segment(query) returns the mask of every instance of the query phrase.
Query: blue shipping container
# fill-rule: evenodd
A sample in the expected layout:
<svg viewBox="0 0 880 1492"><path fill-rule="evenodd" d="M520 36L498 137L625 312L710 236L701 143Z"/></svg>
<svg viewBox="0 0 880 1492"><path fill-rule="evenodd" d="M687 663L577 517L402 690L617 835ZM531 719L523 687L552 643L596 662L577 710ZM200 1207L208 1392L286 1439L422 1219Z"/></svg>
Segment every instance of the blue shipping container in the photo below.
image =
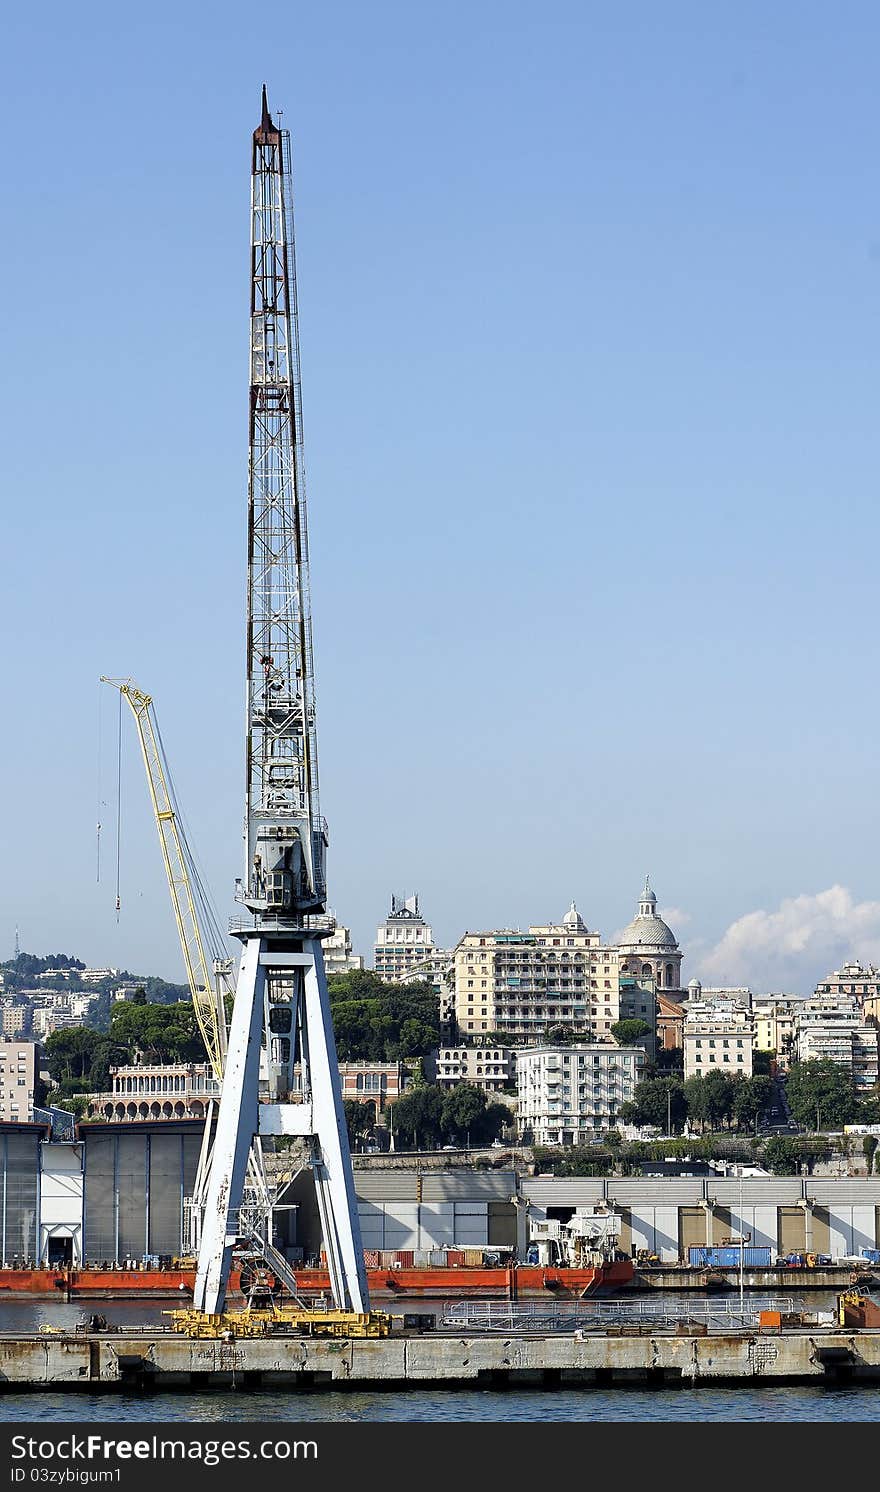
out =
<svg viewBox="0 0 880 1492"><path fill-rule="evenodd" d="M861 1256L873 1263L880 1263L880 1249L862 1246L861 1251Z"/></svg>
<svg viewBox="0 0 880 1492"><path fill-rule="evenodd" d="M740 1265L740 1257L742 1252L742 1263L745 1268L760 1267L769 1267L772 1262L772 1252L769 1246L765 1247L747 1245L742 1249L737 1245L725 1245L721 1246L698 1246L689 1248L689 1264L701 1267L732 1269L738 1269Z"/></svg>

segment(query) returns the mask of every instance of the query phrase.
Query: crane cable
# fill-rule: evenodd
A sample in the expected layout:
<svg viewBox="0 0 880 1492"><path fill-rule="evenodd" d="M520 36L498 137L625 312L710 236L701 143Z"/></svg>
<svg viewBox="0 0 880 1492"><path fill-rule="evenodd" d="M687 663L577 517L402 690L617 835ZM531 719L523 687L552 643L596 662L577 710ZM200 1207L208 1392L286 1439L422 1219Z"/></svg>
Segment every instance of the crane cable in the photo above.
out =
<svg viewBox="0 0 880 1492"><path fill-rule="evenodd" d="M117 924L119 921L121 904L120 895L121 830L121 772L122 750L122 695L120 691L118 711L117 752L117 793L116 816L116 897L115 906Z"/></svg>
<svg viewBox="0 0 880 1492"><path fill-rule="evenodd" d="M228 957L219 924L219 920L204 876L197 861L189 832L176 791L163 740L156 716L153 711L152 725L160 756L170 803L178 826L179 836L186 862L187 871L198 907L200 928L209 944L212 959L223 959Z"/></svg>

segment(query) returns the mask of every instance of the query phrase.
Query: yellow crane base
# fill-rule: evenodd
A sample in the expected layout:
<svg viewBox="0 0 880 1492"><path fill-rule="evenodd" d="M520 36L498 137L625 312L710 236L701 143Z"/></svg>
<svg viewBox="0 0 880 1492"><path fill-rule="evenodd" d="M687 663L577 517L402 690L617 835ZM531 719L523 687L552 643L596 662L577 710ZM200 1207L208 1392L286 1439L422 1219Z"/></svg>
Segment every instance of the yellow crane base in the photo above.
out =
<svg viewBox="0 0 880 1492"><path fill-rule="evenodd" d="M379 1338L390 1336L392 1323L391 1316L383 1312L362 1313L339 1311L313 1312L280 1308L272 1311L235 1312L212 1314L191 1310L165 1312L171 1317L174 1329L190 1337L232 1340L245 1337L262 1337L286 1333L322 1337L351 1338Z"/></svg>

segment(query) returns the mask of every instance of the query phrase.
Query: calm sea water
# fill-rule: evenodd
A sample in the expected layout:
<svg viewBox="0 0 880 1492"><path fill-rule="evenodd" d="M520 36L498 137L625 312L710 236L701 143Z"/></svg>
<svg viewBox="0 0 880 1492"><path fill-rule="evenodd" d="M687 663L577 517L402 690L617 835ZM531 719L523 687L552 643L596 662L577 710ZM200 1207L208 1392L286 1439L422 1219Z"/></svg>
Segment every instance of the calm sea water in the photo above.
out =
<svg viewBox="0 0 880 1492"><path fill-rule="evenodd" d="M880 1422L880 1386L701 1387L501 1390L418 1390L390 1393L263 1391L199 1393L168 1392L143 1395L104 1393L0 1392L0 1422L142 1423L195 1421L201 1423L267 1421L283 1423L420 1422L766 1422ZM165 1325L174 1303L90 1302L74 1304L0 1300L0 1332L35 1330L42 1324L72 1327L82 1311L102 1313L111 1324ZM825 1309L833 1307L834 1292L811 1292L800 1297L805 1308ZM437 1302L424 1307L439 1311Z"/></svg>
<svg viewBox="0 0 880 1492"><path fill-rule="evenodd" d="M532 1392L450 1391L375 1394L347 1393L266 1393L156 1394L148 1397L102 1394L0 1394L0 1422L125 1423L130 1426L155 1422L242 1423L257 1421L285 1423L454 1422L526 1423L569 1422L646 1422L827 1423L880 1421L880 1388L712 1388L693 1389L536 1390Z"/></svg>

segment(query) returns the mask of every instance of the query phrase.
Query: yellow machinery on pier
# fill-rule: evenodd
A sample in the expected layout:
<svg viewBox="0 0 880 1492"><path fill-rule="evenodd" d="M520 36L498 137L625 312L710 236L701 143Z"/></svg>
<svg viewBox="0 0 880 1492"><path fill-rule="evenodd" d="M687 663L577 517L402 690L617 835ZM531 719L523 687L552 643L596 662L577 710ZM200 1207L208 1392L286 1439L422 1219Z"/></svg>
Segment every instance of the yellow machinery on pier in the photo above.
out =
<svg viewBox="0 0 880 1492"><path fill-rule="evenodd" d="M174 1330L193 1338L229 1340L247 1337L264 1337L285 1334L352 1339L389 1337L393 1320L387 1313L374 1311L362 1313L335 1310L311 1311L281 1307L277 1309L221 1313L213 1315L196 1310L169 1311Z"/></svg>

